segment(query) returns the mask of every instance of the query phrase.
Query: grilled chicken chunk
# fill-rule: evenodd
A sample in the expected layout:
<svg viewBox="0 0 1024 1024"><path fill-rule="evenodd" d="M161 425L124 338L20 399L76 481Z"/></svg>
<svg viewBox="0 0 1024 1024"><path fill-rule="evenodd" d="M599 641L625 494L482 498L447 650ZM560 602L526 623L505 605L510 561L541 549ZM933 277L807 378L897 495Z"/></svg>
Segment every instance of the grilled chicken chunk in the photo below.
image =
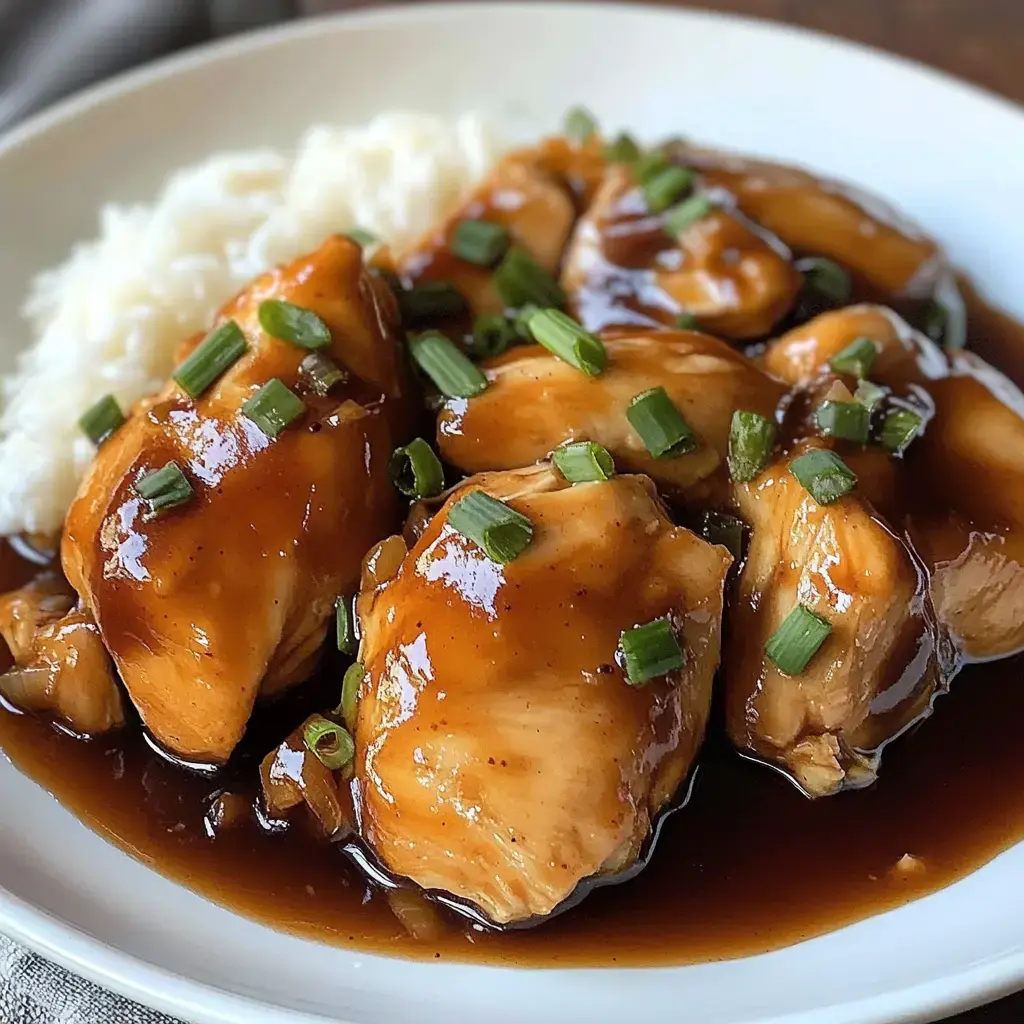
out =
<svg viewBox="0 0 1024 1024"><path fill-rule="evenodd" d="M739 511L751 528L751 541L728 626L724 669L727 729L735 745L783 766L810 796L826 795L846 786L862 786L874 781L879 747L927 710L931 696L949 673L952 653L937 627L928 597L926 573L907 547L856 493L825 506L818 505L787 468L790 460L801 450L770 466L753 482L735 487ZM767 657L764 645L799 604L831 623L831 633L801 675L787 676Z"/></svg>
<svg viewBox="0 0 1024 1024"><path fill-rule="evenodd" d="M700 333L679 331L616 337L605 341L610 363L598 378L589 378L540 346L515 348L483 365L490 387L472 399L450 399L441 410L436 431L443 457L466 472L522 467L546 458L554 448L569 440L593 440L607 447L621 469L649 474L660 486L695 497L707 495L713 474L724 487L724 465L733 410L746 409L773 418L786 391L745 357L721 341ZM675 458L653 458L625 416L631 399L649 388L663 386L699 439L698 449Z"/></svg>
<svg viewBox="0 0 1024 1024"><path fill-rule="evenodd" d="M591 331L616 326L675 324L681 314L695 316L703 329L720 336L739 339L763 336L786 314L800 290L802 279L791 263L785 247L773 243L737 214L720 208L696 219L677 235L670 233L667 213L652 213L630 170L622 164L611 165L593 202L577 225L567 255L562 281L575 314Z"/></svg>
<svg viewBox="0 0 1024 1024"><path fill-rule="evenodd" d="M357 714L356 801L362 835L391 872L475 906L496 924L516 922L552 912L586 879L623 872L637 861L656 813L668 803L686 776L703 737L718 658L724 580L732 557L669 521L646 477L618 476L607 482L571 486L546 465L516 472L480 475L458 488L397 567L382 571L380 551L368 561L358 608L362 631L360 661L367 667ZM514 561L500 566L447 522L451 505L475 487L506 502L533 522L533 543ZM642 687L629 686L615 660L621 631L662 616L670 617L686 657L685 666Z"/></svg>
<svg viewBox="0 0 1024 1024"><path fill-rule="evenodd" d="M315 661L336 596L355 586L363 553L391 527L395 498L385 470L392 442L388 413L401 391L392 299L363 269L361 249L344 238L332 238L314 253L261 277L224 308L218 323L234 318L250 347L199 399L190 399L174 382L134 410L127 423L102 445L66 520L62 551L65 573L96 620L132 699L151 733L168 749L189 761L222 762L241 737L258 691L274 692L305 678ZM350 372L350 380L328 399L303 390L298 368L307 350L267 335L258 322L259 305L268 298L286 300L317 313L332 331L329 355ZM302 393L307 409L274 439L241 413L242 404L273 378ZM134 488L138 478L176 459L195 491L186 503L153 516Z"/></svg>

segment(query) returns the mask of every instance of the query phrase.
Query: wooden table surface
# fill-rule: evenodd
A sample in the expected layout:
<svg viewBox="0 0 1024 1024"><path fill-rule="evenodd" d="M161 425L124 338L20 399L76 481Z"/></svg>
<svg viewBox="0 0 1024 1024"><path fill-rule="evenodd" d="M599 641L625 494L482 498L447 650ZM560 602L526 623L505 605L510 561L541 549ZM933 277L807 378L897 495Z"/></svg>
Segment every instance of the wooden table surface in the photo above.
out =
<svg viewBox="0 0 1024 1024"><path fill-rule="evenodd" d="M676 0L652 0L666 6L693 6L771 19L811 28L866 43L937 67L1024 103L1024 0L707 0L687 5ZM957 1016L947 1024L1024 1024L1024 992L998 1003ZM340 0L307 0L307 9L322 11L341 7L371 5Z"/></svg>

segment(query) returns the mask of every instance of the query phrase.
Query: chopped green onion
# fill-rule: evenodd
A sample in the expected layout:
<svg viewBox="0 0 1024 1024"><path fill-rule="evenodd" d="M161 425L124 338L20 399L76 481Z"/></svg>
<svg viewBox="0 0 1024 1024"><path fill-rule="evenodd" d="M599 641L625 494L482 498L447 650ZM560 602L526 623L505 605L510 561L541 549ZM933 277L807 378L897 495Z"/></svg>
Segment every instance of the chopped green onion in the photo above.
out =
<svg viewBox="0 0 1024 1024"><path fill-rule="evenodd" d="M506 307L517 308L531 303L541 307L563 307L566 301L565 293L555 279L539 266L529 253L518 247L511 247L493 275L493 283Z"/></svg>
<svg viewBox="0 0 1024 1024"><path fill-rule="evenodd" d="M188 358L174 370L173 378L183 390L193 398L197 398L243 355L248 347L243 333L235 320L228 320L214 330L196 347Z"/></svg>
<svg viewBox="0 0 1024 1024"><path fill-rule="evenodd" d="M690 331L699 330L699 322L697 317L690 313L681 313L676 317L674 326L680 330L686 330Z"/></svg>
<svg viewBox="0 0 1024 1024"><path fill-rule="evenodd" d="M356 661L347 669L343 678L340 708L344 721L349 728L355 730L359 696L359 691L366 674L364 665Z"/></svg>
<svg viewBox="0 0 1024 1024"><path fill-rule="evenodd" d="M480 489L472 491L453 505L448 512L448 523L455 530L481 547L492 560L500 564L508 563L520 555L532 543L533 527L528 518Z"/></svg>
<svg viewBox="0 0 1024 1024"><path fill-rule="evenodd" d="M852 283L849 273L834 261L820 257L813 257L800 261L798 268L802 273L806 284L812 290L836 305L842 305L848 301L852 293Z"/></svg>
<svg viewBox="0 0 1024 1024"><path fill-rule="evenodd" d="M811 495L819 505L827 505L841 498L853 490L857 482L857 477L834 451L826 449L812 449L790 462L790 470L799 482Z"/></svg>
<svg viewBox="0 0 1024 1024"><path fill-rule="evenodd" d="M608 359L606 350L600 339L586 331L580 324L559 310L547 309L538 311L528 320L528 327L534 339L558 357L589 376L597 376L605 369Z"/></svg>
<svg viewBox="0 0 1024 1024"><path fill-rule="evenodd" d="M901 455L918 434L923 424L923 417L918 413L910 409L900 408L889 412L884 420L879 438L882 445L894 454Z"/></svg>
<svg viewBox="0 0 1024 1024"><path fill-rule="evenodd" d="M476 219L463 219L458 222L453 231L450 244L451 251L456 256L473 264L485 267L491 267L505 255L510 243L509 234L503 226L489 221Z"/></svg>
<svg viewBox="0 0 1024 1024"><path fill-rule="evenodd" d="M749 411L735 410L731 421L727 460L731 479L738 483L745 483L757 476L769 461L776 436L776 424L765 416Z"/></svg>
<svg viewBox="0 0 1024 1024"><path fill-rule="evenodd" d="M696 175L688 168L677 165L667 165L662 169L649 174L642 186L649 210L657 214L667 209L683 197L692 186Z"/></svg>
<svg viewBox="0 0 1024 1024"><path fill-rule="evenodd" d="M854 393L855 400L865 406L868 411L869 415L873 412L878 404L885 396L885 390L881 387L868 380L860 380Z"/></svg>
<svg viewBox="0 0 1024 1024"><path fill-rule="evenodd" d="M552 461L561 474L572 483L602 481L610 479L615 473L614 461L610 453L602 445L589 441L569 443L558 448L552 453Z"/></svg>
<svg viewBox="0 0 1024 1024"><path fill-rule="evenodd" d="M268 299L260 303L257 314L260 325L266 333L275 338L290 342L300 347L314 350L328 347L331 342L331 332L325 322L313 311L282 300Z"/></svg>
<svg viewBox="0 0 1024 1024"><path fill-rule="evenodd" d="M278 379L274 378L267 382L257 393L242 404L241 411L244 416L255 424L270 438L277 438L282 430L304 413L306 407L300 398Z"/></svg>
<svg viewBox="0 0 1024 1024"><path fill-rule="evenodd" d="M389 462L389 471L393 484L402 494L415 499L423 499L433 497L441 493L444 487L444 473L440 461L429 444L422 438L418 437L406 445L395 450Z"/></svg>
<svg viewBox="0 0 1024 1024"><path fill-rule="evenodd" d="M818 427L824 435L863 444L867 442L870 422L869 408L860 402L826 401L817 409L816 420Z"/></svg>
<svg viewBox="0 0 1024 1024"><path fill-rule="evenodd" d="M643 442L649 453L656 458L680 456L694 450L698 443L695 435L663 387L659 386L642 392L633 398L626 410L626 417Z"/></svg>
<svg viewBox="0 0 1024 1024"><path fill-rule="evenodd" d="M146 501L151 515L155 515L164 510L184 504L192 498L194 491L188 479L177 462L172 460L159 469L149 472L135 482L134 489L138 495Z"/></svg>
<svg viewBox="0 0 1024 1024"><path fill-rule="evenodd" d="M860 379L866 379L870 374L879 353L879 347L873 340L867 337L859 337L847 345L828 362L833 372L853 375Z"/></svg>
<svg viewBox="0 0 1024 1024"><path fill-rule="evenodd" d="M346 233L347 237L363 248L365 248L378 242L377 236L365 229L358 227L354 227Z"/></svg>
<svg viewBox="0 0 1024 1024"><path fill-rule="evenodd" d="M92 406L79 418L78 423L81 429L94 444L99 446L125 423L125 417L117 401L111 394L107 394Z"/></svg>
<svg viewBox="0 0 1024 1024"><path fill-rule="evenodd" d="M610 163L623 163L632 164L640 155L640 148L630 134L622 132L606 147L605 156Z"/></svg>
<svg viewBox="0 0 1024 1024"><path fill-rule="evenodd" d="M346 654L355 654L358 645L355 631L350 599L343 595L337 598L335 606L336 616L336 644L339 651Z"/></svg>
<svg viewBox="0 0 1024 1024"><path fill-rule="evenodd" d="M565 118L564 133L571 141L578 145L582 145L588 142L595 134L597 130L597 123L594 117L585 107L579 106L570 110Z"/></svg>
<svg viewBox="0 0 1024 1024"><path fill-rule="evenodd" d="M299 366L300 375L306 380L316 394L325 397L338 385L348 380L348 374L327 356L321 352L312 352L303 358Z"/></svg>
<svg viewBox="0 0 1024 1024"><path fill-rule="evenodd" d="M925 317L925 332L930 339L947 348L960 350L966 346L967 338L966 310L958 288L953 284L944 289L947 297L946 301L932 300L929 304Z"/></svg>
<svg viewBox="0 0 1024 1024"><path fill-rule="evenodd" d="M660 150L655 149L645 151L639 155L632 166L632 171L637 182L641 185L645 184L650 178L669 166L669 162Z"/></svg>
<svg viewBox="0 0 1024 1024"><path fill-rule="evenodd" d="M703 513L700 525L700 534L711 543L726 547L737 562L741 558L744 538L744 525L743 521L731 515L712 511L707 511Z"/></svg>
<svg viewBox="0 0 1024 1024"><path fill-rule="evenodd" d="M479 359L486 359L498 356L519 339L519 334L513 321L501 314L492 314L479 317L474 323L471 336L466 340L465 345L470 355Z"/></svg>
<svg viewBox="0 0 1024 1024"><path fill-rule="evenodd" d="M695 223L709 215L714 209L714 205L705 195L693 195L671 208L666 215L665 222L665 229L670 235L679 236Z"/></svg>
<svg viewBox="0 0 1024 1024"><path fill-rule="evenodd" d="M409 339L410 352L414 361L430 378L441 393L448 397L471 398L486 389L488 382L482 371L447 337L434 330Z"/></svg>
<svg viewBox="0 0 1024 1024"><path fill-rule="evenodd" d="M343 727L325 718L321 715L316 714L309 717L303 727L303 740L308 750L312 753L330 770L339 770L352 762L355 754L355 743L350 733Z"/></svg>
<svg viewBox="0 0 1024 1024"><path fill-rule="evenodd" d="M535 313L539 311L539 307L532 303L528 303L520 308L514 315L511 320L518 338L528 343L532 343L534 339L529 329L529 320Z"/></svg>
<svg viewBox="0 0 1024 1024"><path fill-rule="evenodd" d="M404 323L413 323L431 319L451 317L464 313L467 308L465 298L450 282L436 281L415 286L411 289L397 292L397 296Z"/></svg>
<svg viewBox="0 0 1024 1024"><path fill-rule="evenodd" d="M764 645L765 654L784 674L795 676L803 672L832 631L831 623L802 604L798 604Z"/></svg>
<svg viewBox="0 0 1024 1024"><path fill-rule="evenodd" d="M661 618L627 630L621 634L619 648L621 655L619 660L630 685L639 687L654 679L683 668L686 662L685 654L676 637L670 621L666 618Z"/></svg>

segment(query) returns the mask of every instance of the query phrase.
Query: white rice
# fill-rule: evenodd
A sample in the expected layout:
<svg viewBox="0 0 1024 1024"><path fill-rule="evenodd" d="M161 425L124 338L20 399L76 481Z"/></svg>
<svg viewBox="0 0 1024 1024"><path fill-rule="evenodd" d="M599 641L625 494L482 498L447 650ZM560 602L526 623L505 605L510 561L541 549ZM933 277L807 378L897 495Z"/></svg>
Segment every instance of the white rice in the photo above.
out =
<svg viewBox="0 0 1024 1024"><path fill-rule="evenodd" d="M0 422L0 534L57 531L94 452L76 424L81 413L109 391L126 410L136 399L160 389L172 368L172 353L180 340L208 325L217 308L256 274L315 247L327 234L361 226L397 247L409 242L448 210L466 188L486 173L500 151L492 128L477 116L466 116L453 123L424 115L388 112L361 128L312 127L293 155L270 149L219 154L173 174L152 206L107 205L100 213L98 238L78 247L63 265L37 275L23 311L34 328L35 342L1 386L5 405Z"/></svg>

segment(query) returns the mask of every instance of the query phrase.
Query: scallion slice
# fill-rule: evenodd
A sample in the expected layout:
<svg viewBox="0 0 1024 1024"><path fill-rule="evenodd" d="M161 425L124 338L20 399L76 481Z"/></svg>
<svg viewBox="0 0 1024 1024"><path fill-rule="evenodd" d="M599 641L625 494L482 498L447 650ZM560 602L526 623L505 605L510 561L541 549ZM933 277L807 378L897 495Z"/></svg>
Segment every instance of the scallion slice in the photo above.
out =
<svg viewBox="0 0 1024 1024"><path fill-rule="evenodd" d="M360 689L366 673L365 668L361 663L355 662L347 669L343 678L340 707L343 718L348 728L355 730Z"/></svg>
<svg viewBox="0 0 1024 1024"><path fill-rule="evenodd" d="M966 311L959 290L954 284L945 289L949 301L934 300L930 302L925 315L925 333L938 344L951 349L963 349L967 342L967 334Z"/></svg>
<svg viewBox="0 0 1024 1024"><path fill-rule="evenodd" d="M173 374L173 379L191 398L197 398L204 392L245 353L248 346L242 331L234 320L228 320L205 337L186 360L177 367Z"/></svg>
<svg viewBox="0 0 1024 1024"><path fill-rule="evenodd" d="M334 388L348 379L348 373L341 368L322 352L312 352L303 358L299 366L300 375L307 382L314 392L322 397L329 395Z"/></svg>
<svg viewBox="0 0 1024 1024"><path fill-rule="evenodd" d="M630 164L637 160L640 155L640 149L633 137L627 133L622 132L606 147L605 156L610 163L625 163Z"/></svg>
<svg viewBox="0 0 1024 1024"><path fill-rule="evenodd" d="M519 334L513 321L501 314L490 314L479 317L473 324L472 333L464 343L469 354L475 358L482 359L494 358L519 340Z"/></svg>
<svg viewBox="0 0 1024 1024"><path fill-rule="evenodd" d="M860 380L854 393L854 399L858 402L865 406L869 414L873 413L879 402L883 400L885 396L885 390L881 387L868 380Z"/></svg>
<svg viewBox="0 0 1024 1024"><path fill-rule="evenodd" d="M776 423L755 412L735 410L731 421L727 461L731 479L738 483L745 483L757 476L769 461L776 436Z"/></svg>
<svg viewBox="0 0 1024 1024"><path fill-rule="evenodd" d="M798 604L789 614L765 645L765 654L783 673L793 676L801 674L821 647L832 631L831 623L802 604Z"/></svg>
<svg viewBox="0 0 1024 1024"><path fill-rule="evenodd" d="M82 431L96 446L100 445L125 423L125 417L117 401L111 394L107 394L92 406L79 418L78 423Z"/></svg>
<svg viewBox="0 0 1024 1024"><path fill-rule="evenodd" d="M679 203L668 211L665 218L665 229L670 235L678 236L685 232L690 226L708 216L714 209L714 204L704 195L693 195Z"/></svg>
<svg viewBox="0 0 1024 1024"><path fill-rule="evenodd" d="M676 637L670 621L666 618L659 618L645 624L626 630L621 634L619 646L619 662L630 685L640 687L654 679L683 668L686 662L685 654Z"/></svg>
<svg viewBox="0 0 1024 1024"><path fill-rule="evenodd" d="M819 505L827 505L850 493L857 483L857 477L837 454L827 449L812 449L790 462L790 471L799 482L811 495Z"/></svg>
<svg viewBox="0 0 1024 1024"><path fill-rule="evenodd" d="M867 443L870 421L870 412L867 406L858 401L851 402L837 401L825 401L816 411L816 422L823 435L862 444Z"/></svg>
<svg viewBox="0 0 1024 1024"><path fill-rule="evenodd" d="M668 165L649 175L643 183L643 189L648 208L655 213L659 213L667 209L682 198L692 186L695 175L690 169L677 165Z"/></svg>
<svg viewBox="0 0 1024 1024"><path fill-rule="evenodd" d="M509 234L503 226L490 221L475 219L462 219L456 225L451 235L450 247L453 254L459 258L482 267L491 267L505 255L510 243Z"/></svg>
<svg viewBox="0 0 1024 1024"><path fill-rule="evenodd" d="M864 379L868 378L879 354L879 347L873 340L867 337L859 337L847 345L828 362L833 372L853 375L859 379Z"/></svg>
<svg viewBox="0 0 1024 1024"><path fill-rule="evenodd" d="M490 559L500 564L511 562L526 550L533 538L533 525L527 517L477 488L452 505L448 513L448 523L455 530L482 548Z"/></svg>
<svg viewBox="0 0 1024 1024"><path fill-rule="evenodd" d="M884 420L879 438L882 445L891 452L898 455L902 454L918 434L923 424L923 419L920 414L912 410L904 408L898 408L889 412Z"/></svg>
<svg viewBox="0 0 1024 1024"><path fill-rule="evenodd" d="M346 654L354 654L357 648L357 641L355 632L350 598L343 595L337 598L335 605L336 644L339 651Z"/></svg>
<svg viewBox="0 0 1024 1024"><path fill-rule="evenodd" d="M805 283L809 288L835 305L846 304L852 293L852 283L849 273L834 261L821 257L812 257L799 261L798 268L803 275Z"/></svg>
<svg viewBox="0 0 1024 1024"><path fill-rule="evenodd" d="M331 332L325 322L313 311L286 301L277 299L267 299L260 303L257 314L260 325L267 334L275 338L286 341L306 349L316 350L328 347L331 342Z"/></svg>
<svg viewBox="0 0 1024 1024"><path fill-rule="evenodd" d="M552 454L552 461L561 474L572 483L603 481L610 479L615 473L614 459L602 445L588 441L569 443L558 448Z"/></svg>
<svg viewBox="0 0 1024 1024"><path fill-rule="evenodd" d="M627 419L640 437L649 453L656 458L680 456L694 450L697 446L696 436L672 401L664 387L659 386L640 393L632 399L626 410Z"/></svg>
<svg viewBox="0 0 1024 1024"><path fill-rule="evenodd" d="M506 307L517 308L530 304L543 308L559 308L565 305L566 295L556 280L538 265L529 253L518 247L511 247L493 275L493 283Z"/></svg>
<svg viewBox="0 0 1024 1024"><path fill-rule="evenodd" d="M543 309L533 314L528 321L528 327L534 339L558 357L589 376L597 376L605 369L608 359L607 352L601 340L587 331L577 322L557 309Z"/></svg>
<svg viewBox="0 0 1024 1024"><path fill-rule="evenodd" d="M564 126L564 134L577 145L585 145L597 132L597 122L591 113L584 107L579 106L570 110L566 116Z"/></svg>
<svg viewBox="0 0 1024 1024"><path fill-rule="evenodd" d="M448 397L471 398L486 389L488 382L482 371L447 337L439 332L433 331L409 338L410 354L415 362L430 378L441 393Z"/></svg>
<svg viewBox="0 0 1024 1024"><path fill-rule="evenodd" d="M690 313L681 313L676 317L674 325L677 329L690 331L699 330L699 322L697 317Z"/></svg>
<svg viewBox="0 0 1024 1024"><path fill-rule="evenodd" d="M658 149L644 151L634 162L632 168L635 179L642 186L651 178L668 167L669 163L663 152Z"/></svg>
<svg viewBox="0 0 1024 1024"><path fill-rule="evenodd" d="M378 237L368 230L358 227L354 227L347 232L346 236L363 248L376 244L378 241Z"/></svg>
<svg viewBox="0 0 1024 1024"><path fill-rule="evenodd" d="M443 281L435 281L418 285L408 290L398 291L397 296L404 323L417 323L426 320L446 318L460 315L466 311L467 305L464 297L451 283Z"/></svg>
<svg viewBox="0 0 1024 1024"><path fill-rule="evenodd" d="M272 378L257 393L242 404L241 411L244 416L257 425L264 434L271 438L277 438L284 429L303 414L306 408L301 399L277 378Z"/></svg>
<svg viewBox="0 0 1024 1024"><path fill-rule="evenodd" d="M742 556L744 533L744 525L743 521L731 515L712 511L705 511L702 516L700 523L700 534L711 543L726 547L737 562Z"/></svg>
<svg viewBox="0 0 1024 1024"><path fill-rule="evenodd" d="M325 718L321 715L316 714L309 717L303 727L303 740L308 750L312 753L330 770L339 770L352 762L355 752L355 744L351 735L344 727Z"/></svg>
<svg viewBox="0 0 1024 1024"><path fill-rule="evenodd" d="M193 497L194 491L187 477L178 463L172 460L159 469L147 473L135 482L134 489L138 495L146 501L150 516L155 515L165 510L184 504Z"/></svg>
<svg viewBox="0 0 1024 1024"><path fill-rule="evenodd" d="M440 461L429 444L422 438L418 437L406 445L395 450L389 462L389 472L394 486L405 496L416 499L423 499L437 496L444 488L444 473Z"/></svg>

